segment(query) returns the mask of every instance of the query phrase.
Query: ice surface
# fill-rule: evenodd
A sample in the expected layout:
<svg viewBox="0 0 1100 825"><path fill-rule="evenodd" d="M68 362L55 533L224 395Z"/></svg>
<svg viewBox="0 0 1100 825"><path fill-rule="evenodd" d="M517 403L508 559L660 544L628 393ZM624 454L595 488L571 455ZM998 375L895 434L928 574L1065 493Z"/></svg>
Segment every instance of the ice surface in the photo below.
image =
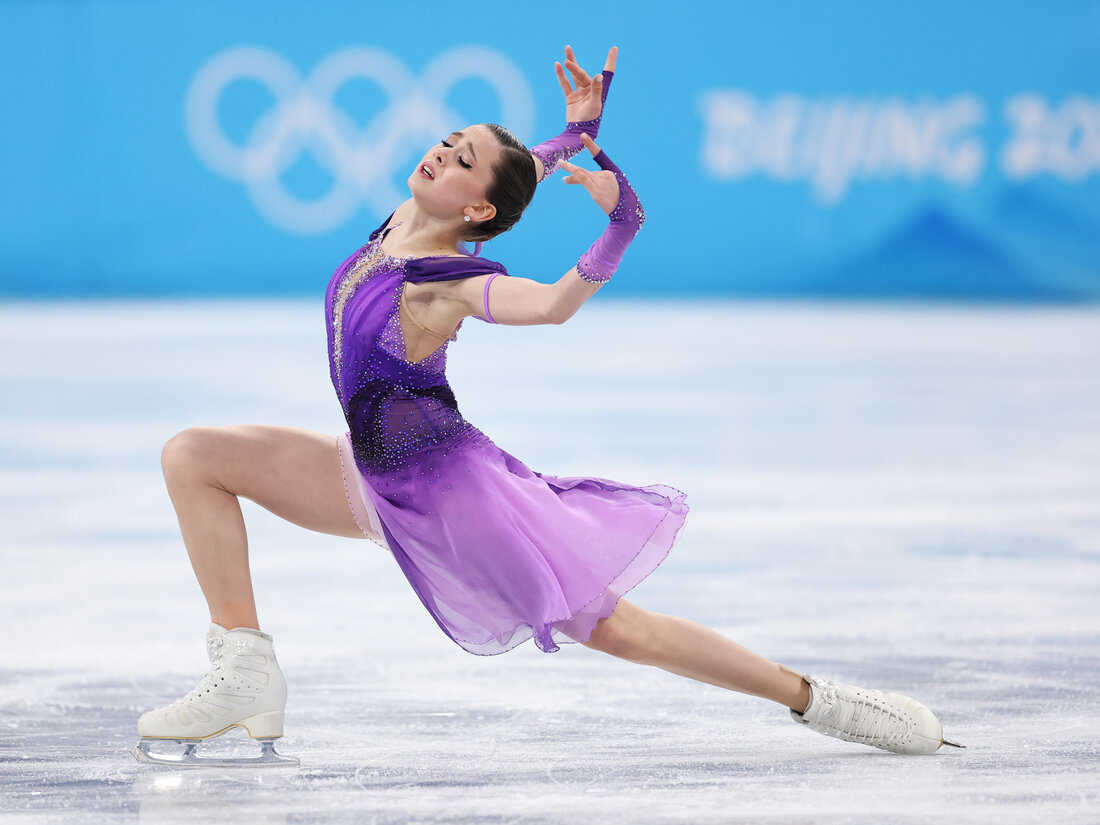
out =
<svg viewBox="0 0 1100 825"><path fill-rule="evenodd" d="M468 321L452 349L450 374L464 414L537 471L671 484L688 492L693 511L682 540L662 568L631 595L643 607L699 619L774 659L812 674L907 692L931 706L966 749L910 759L826 739L796 727L781 708L571 646L549 657L529 645L501 657L472 658L440 634L388 556L373 544L307 533L245 503L262 623L273 635L291 688L283 752L301 757L300 770L178 770L141 767L129 756L140 712L182 696L203 675L206 617L159 473L159 447L176 431L194 424L281 423L340 433L343 421L326 373L322 307L316 302L3 304L0 314L0 821L37 823L666 822L1100 822L1100 312L1094 309L990 309L596 302L563 327L501 328Z"/></svg>

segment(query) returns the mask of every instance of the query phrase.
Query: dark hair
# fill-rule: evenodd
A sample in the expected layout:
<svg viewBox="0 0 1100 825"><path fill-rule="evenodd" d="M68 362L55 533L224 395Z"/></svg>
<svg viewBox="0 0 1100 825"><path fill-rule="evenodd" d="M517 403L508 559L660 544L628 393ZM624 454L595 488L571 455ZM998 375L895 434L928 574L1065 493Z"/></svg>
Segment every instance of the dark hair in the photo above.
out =
<svg viewBox="0 0 1100 825"><path fill-rule="evenodd" d="M497 209L494 217L471 226L463 236L463 240L475 242L488 240L510 229L520 218L532 199L537 186L535 162L529 151L509 130L495 123L485 123L484 125L499 141L502 151L500 158L493 168L493 178L486 193L486 199Z"/></svg>

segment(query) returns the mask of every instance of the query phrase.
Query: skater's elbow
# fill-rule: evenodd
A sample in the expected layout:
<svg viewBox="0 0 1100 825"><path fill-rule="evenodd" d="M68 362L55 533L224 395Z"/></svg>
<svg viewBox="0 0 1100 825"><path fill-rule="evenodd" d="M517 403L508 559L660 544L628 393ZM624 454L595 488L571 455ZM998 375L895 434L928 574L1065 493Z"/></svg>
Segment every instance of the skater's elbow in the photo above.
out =
<svg viewBox="0 0 1100 825"><path fill-rule="evenodd" d="M561 324L573 317L580 308L581 307L572 307L572 308L560 311L554 315L553 323Z"/></svg>
<svg viewBox="0 0 1100 825"><path fill-rule="evenodd" d="M578 307L562 306L554 306L547 314L547 324L562 325L576 314Z"/></svg>

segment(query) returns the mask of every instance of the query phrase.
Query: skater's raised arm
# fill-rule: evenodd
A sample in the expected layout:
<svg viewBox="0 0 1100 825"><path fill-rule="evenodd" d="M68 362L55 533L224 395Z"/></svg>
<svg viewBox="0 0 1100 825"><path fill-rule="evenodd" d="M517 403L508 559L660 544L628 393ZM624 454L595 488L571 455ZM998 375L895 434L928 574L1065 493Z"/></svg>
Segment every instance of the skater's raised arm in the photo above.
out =
<svg viewBox="0 0 1100 825"><path fill-rule="evenodd" d="M534 147L530 151L535 161L536 179L540 183L554 173L562 160L569 160L582 150L581 136L586 134L593 139L597 138L604 107L617 61L617 47L612 47L609 51L603 71L591 77L581 68L571 47L566 45L564 69L561 62L555 62L556 75L564 94L566 106L566 129L559 135ZM572 84L566 74L566 69L572 77Z"/></svg>
<svg viewBox="0 0 1100 825"><path fill-rule="evenodd" d="M581 184L609 217L609 227L584 254L575 266L553 284L544 284L525 278L487 276L469 279L465 293L469 313L491 322L513 325L560 324L569 319L615 272L627 247L636 235L645 219L644 211L634 191L621 171L589 136L583 134L582 141L600 167L599 171L586 170L566 161L560 163L569 173L564 180L567 184Z"/></svg>
<svg viewBox="0 0 1100 825"><path fill-rule="evenodd" d="M558 282L556 322L560 324L573 315L584 301L609 280L617 269L627 248L639 231L645 220L645 214L639 199L623 173L588 135L582 135L583 144L591 153L601 171L588 171L565 160L561 164L569 173L564 179L566 184L581 184L609 217L609 225L605 231L580 258L577 265ZM578 280L584 285L579 288L575 285Z"/></svg>

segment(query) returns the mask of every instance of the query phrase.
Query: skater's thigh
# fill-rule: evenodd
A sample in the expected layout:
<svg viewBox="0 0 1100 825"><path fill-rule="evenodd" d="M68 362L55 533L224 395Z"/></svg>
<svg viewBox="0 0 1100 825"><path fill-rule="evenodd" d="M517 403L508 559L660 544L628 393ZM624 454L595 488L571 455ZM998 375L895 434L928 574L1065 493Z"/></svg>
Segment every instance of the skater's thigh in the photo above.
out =
<svg viewBox="0 0 1100 825"><path fill-rule="evenodd" d="M178 434L165 445L162 459L167 476L170 470L201 474L206 481L232 494L250 499L285 520L314 531L354 538L364 537L354 520L346 496L336 436L293 427L254 425L217 427L192 427Z"/></svg>

